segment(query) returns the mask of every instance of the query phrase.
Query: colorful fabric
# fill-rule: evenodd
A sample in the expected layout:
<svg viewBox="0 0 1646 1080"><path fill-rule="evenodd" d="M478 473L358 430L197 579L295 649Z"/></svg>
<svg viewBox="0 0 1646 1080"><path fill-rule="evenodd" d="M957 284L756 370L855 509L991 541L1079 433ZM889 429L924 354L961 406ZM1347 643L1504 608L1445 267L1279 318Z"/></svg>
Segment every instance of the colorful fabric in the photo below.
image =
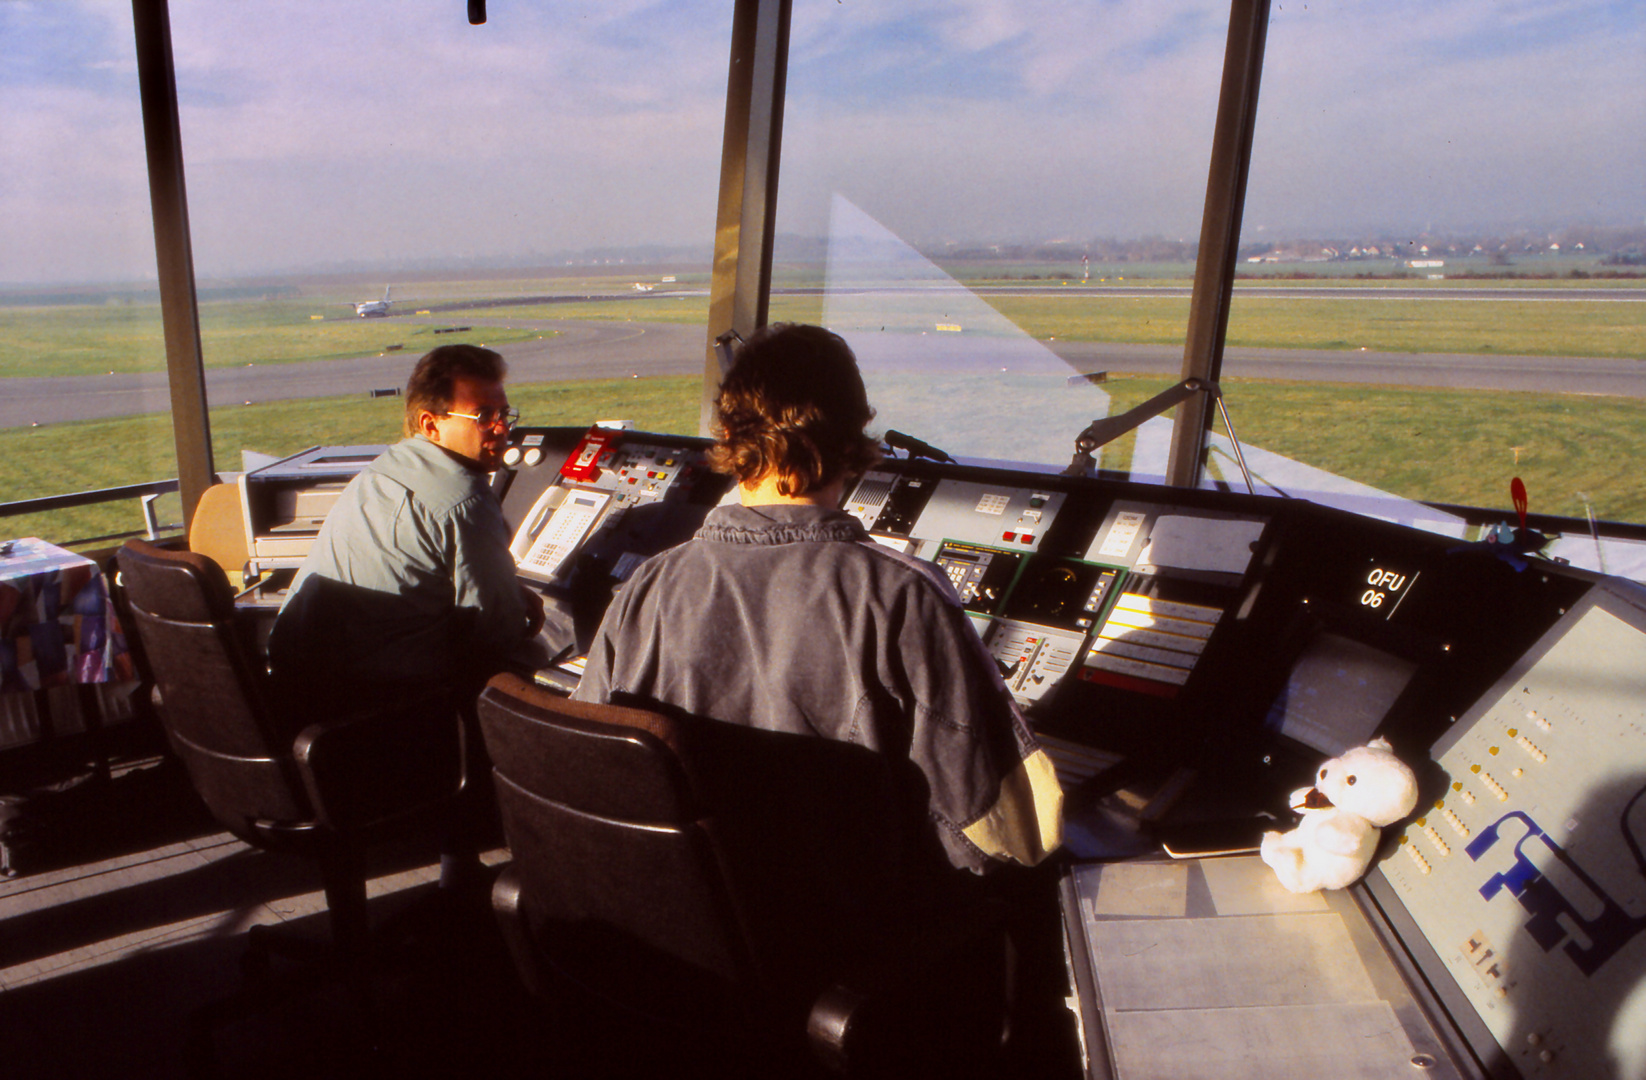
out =
<svg viewBox="0 0 1646 1080"><path fill-rule="evenodd" d="M133 678L131 655L101 575L92 561L34 538L13 542L11 554L0 557L0 692L27 691L76 683L98 683Z"/></svg>

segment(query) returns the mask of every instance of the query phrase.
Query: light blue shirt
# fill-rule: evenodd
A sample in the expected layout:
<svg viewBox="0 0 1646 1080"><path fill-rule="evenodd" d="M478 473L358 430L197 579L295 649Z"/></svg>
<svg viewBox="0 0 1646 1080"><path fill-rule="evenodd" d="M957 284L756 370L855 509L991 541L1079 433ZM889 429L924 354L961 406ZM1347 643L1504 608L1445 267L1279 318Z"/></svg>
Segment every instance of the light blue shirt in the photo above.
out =
<svg viewBox="0 0 1646 1080"><path fill-rule="evenodd" d="M327 517L295 580L270 638L271 662L282 681L320 686L328 680L358 688L450 682L482 677L528 636L527 612L517 584L508 528L485 474L418 434L392 446L351 481Z"/></svg>

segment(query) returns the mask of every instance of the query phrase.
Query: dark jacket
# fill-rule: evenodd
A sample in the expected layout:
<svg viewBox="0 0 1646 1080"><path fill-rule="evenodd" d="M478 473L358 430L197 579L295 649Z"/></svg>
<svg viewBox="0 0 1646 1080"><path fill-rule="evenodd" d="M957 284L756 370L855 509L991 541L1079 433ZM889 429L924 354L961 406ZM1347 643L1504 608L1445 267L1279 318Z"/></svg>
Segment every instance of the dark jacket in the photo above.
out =
<svg viewBox="0 0 1646 1080"><path fill-rule="evenodd" d="M718 720L845 741L913 761L929 787L928 811L952 864L980 871L992 857L1034 864L1061 842L1061 795L1050 761L1039 749L945 576L932 566L872 542L856 519L840 511L804 505L731 506L714 509L694 540L649 559L622 588L606 613L575 697L595 702L631 695Z"/></svg>

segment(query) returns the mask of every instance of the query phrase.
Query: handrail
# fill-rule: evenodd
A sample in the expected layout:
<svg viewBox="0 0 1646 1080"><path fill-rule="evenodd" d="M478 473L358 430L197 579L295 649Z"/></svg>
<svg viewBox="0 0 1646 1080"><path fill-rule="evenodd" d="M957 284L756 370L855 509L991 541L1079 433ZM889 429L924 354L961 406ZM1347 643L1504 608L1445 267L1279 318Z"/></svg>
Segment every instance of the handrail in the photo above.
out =
<svg viewBox="0 0 1646 1080"><path fill-rule="evenodd" d="M121 540L137 535L155 541L162 530L182 529L182 524L161 524L156 521L153 503L161 495L179 491L179 482L176 478L129 485L49 496L0 504L0 520L25 514L80 507L137 498L141 500L141 510L145 524L144 529L94 536L59 542L59 546L71 548L112 540Z"/></svg>
<svg viewBox="0 0 1646 1080"><path fill-rule="evenodd" d="M1646 541L1646 524L1533 513L1527 513L1525 520L1527 526L1545 534L1575 535L1594 534L1611 539L1639 540ZM1475 526L1518 521L1518 513L1512 509L1478 507L1426 501L1422 505L1462 518L1467 524Z"/></svg>
<svg viewBox="0 0 1646 1080"><path fill-rule="evenodd" d="M179 480L173 479L164 480L29 499L0 504L0 518L29 513L99 504L130 498L171 493L179 490Z"/></svg>
<svg viewBox="0 0 1646 1080"><path fill-rule="evenodd" d="M91 505L131 498L151 497L178 491L179 483L176 478L4 503L0 503L0 519L30 513ZM1547 534L1596 534L1605 538L1646 541L1646 524L1589 519L1530 513L1526 517L1527 525ZM1470 525L1486 525L1509 520L1514 512L1509 510L1425 501L1423 505L1461 518ZM140 534L135 531L70 542L76 544ZM182 526L157 526L145 507L151 539L157 529L178 528Z"/></svg>

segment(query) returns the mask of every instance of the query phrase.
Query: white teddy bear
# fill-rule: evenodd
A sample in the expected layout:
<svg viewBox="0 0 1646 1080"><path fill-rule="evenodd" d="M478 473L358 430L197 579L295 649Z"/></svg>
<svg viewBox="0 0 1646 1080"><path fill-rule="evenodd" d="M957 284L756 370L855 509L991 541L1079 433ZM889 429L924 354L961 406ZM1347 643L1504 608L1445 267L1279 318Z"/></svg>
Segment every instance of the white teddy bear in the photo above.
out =
<svg viewBox="0 0 1646 1080"><path fill-rule="evenodd" d="M1395 757L1388 742L1380 738L1325 762L1318 772L1315 786L1294 791L1289 802L1303 816L1300 824L1288 833L1266 832L1259 852L1285 888L1297 894L1344 887L1358 879L1365 871L1378 844L1381 829L1409 814L1417 802L1417 784L1412 770Z"/></svg>

